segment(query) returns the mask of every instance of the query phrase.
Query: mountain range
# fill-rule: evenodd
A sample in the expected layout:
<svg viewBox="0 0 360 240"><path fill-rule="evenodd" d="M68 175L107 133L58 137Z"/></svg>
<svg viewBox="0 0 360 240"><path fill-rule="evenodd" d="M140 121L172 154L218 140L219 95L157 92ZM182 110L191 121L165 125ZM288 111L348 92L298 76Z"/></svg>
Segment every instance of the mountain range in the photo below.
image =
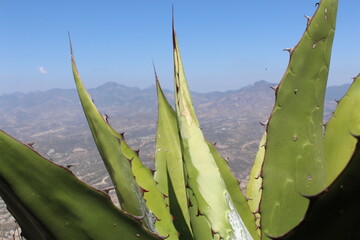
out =
<svg viewBox="0 0 360 240"><path fill-rule="evenodd" d="M71 164L75 165L71 170L82 180L100 189L111 185L110 181L92 138L75 89L54 89L46 91L26 93L0 94L0 129L24 142L34 142L35 149L50 160L63 165ZM241 181L246 182L261 137L265 129L260 123L267 120L274 104L274 91L269 87L276 85L264 81L260 81L240 89L224 92L192 93L195 108L205 136L209 141L215 143L219 151L228 161L230 166L235 174ZM140 149L140 157L148 167L153 167L153 155L155 151L155 138L157 115L157 102L155 86L144 89L133 87L127 87L114 82L109 82L89 91L100 112L108 115L110 124L120 132L125 132L125 137L130 146L135 149ZM338 99L342 97L350 85L329 87L327 90L324 119L329 119ZM0 220L5 222L11 217L5 210L4 205L0 203ZM164 90L169 102L173 102L173 91Z"/></svg>
<svg viewBox="0 0 360 240"><path fill-rule="evenodd" d="M25 93L4 94L0 96L0 128L17 138L25 142L35 142L38 151L44 154L50 153L59 155L70 154L76 149L94 149L95 147L75 89L53 89L48 91ZM224 155L229 155L231 161L237 162L249 157L240 153L244 145L249 146L249 142L257 142L264 130L259 123L267 120L273 106L274 98L274 91L269 87L275 85L264 81L260 81L240 89L224 92L192 93L194 104L205 135L210 141L217 142L219 150L225 149ZM109 121L119 132L124 132L130 144L135 148L140 148L143 153L144 161L151 165L152 153L154 149L154 136L156 128L157 108L156 90L155 86L144 89L133 87L127 87L114 82L109 82L89 91L99 110L110 117ZM325 119L335 105L335 100L342 97L350 84L340 86L328 87L326 98ZM170 102L173 102L173 91L166 90L164 91ZM236 142L238 146L229 146L229 142Z"/></svg>

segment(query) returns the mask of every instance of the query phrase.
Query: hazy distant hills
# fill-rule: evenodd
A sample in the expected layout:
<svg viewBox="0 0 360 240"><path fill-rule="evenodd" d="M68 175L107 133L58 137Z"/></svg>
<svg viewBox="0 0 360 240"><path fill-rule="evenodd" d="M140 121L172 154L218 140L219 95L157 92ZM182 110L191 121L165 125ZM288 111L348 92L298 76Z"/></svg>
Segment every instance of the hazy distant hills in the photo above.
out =
<svg viewBox="0 0 360 240"><path fill-rule="evenodd" d="M327 100L335 100L333 99L340 100L342 98L350 86L350 84L342 84L344 85L335 86L331 86L327 88L326 97Z"/></svg>
<svg viewBox="0 0 360 240"><path fill-rule="evenodd" d="M0 96L0 129L24 142L35 142L34 148L48 158L60 164L76 164L71 169L78 177L99 189L112 185L95 146L75 89L68 90L60 89L53 89L48 91L40 92L5 94ZM193 100L205 137L216 145L219 150L228 161L236 176L241 180L245 180L252 165L264 127L259 124L266 121L272 109L274 102L274 91L269 87L275 85L264 81L260 81L241 89L224 92L193 93ZM120 132L125 132L126 141L135 149L141 149L140 154L143 161L149 166L153 166L153 155L155 151L155 143L154 138L156 130L157 108L156 90L154 86L146 89L127 87L113 82L109 82L89 91L101 113L105 113L110 116L109 120L113 127ZM325 118L329 118L336 105L334 100L342 97L349 85L329 87L325 109ZM0 227L7 231L14 229L14 224L0 199ZM164 90L171 104L173 101L173 95L172 91Z"/></svg>
<svg viewBox="0 0 360 240"><path fill-rule="evenodd" d="M75 89L66 90L62 89L54 89L47 91L40 92L5 94L0 96L0 128L23 141L28 142L35 142L37 150L57 160L65 159L72 162L73 153L85 152L87 158L96 159L98 156ZM269 87L275 85L264 81L260 81L241 89L223 92L193 93L194 104L205 134L210 141L217 142L217 146L229 160L238 177L245 178L247 170L252 160L258 141L264 130L259 123L266 121L274 103L274 91ZM125 132L125 136L133 148L140 148L144 161L151 165L152 157L154 150L154 136L156 129L157 107L156 91L155 86L144 89L123 86L114 82L109 82L89 91L100 111L110 116L109 122L120 132ZM328 88L326 109L327 117L335 105L335 99L340 99L345 92L349 85L344 85ZM172 91L164 90L171 104L173 101L173 95Z"/></svg>
<svg viewBox="0 0 360 240"><path fill-rule="evenodd" d="M0 96L0 128L25 142L35 142L38 150L43 153L57 154L59 159L66 154L71 156L75 149L85 149L94 153L94 144L75 90L52 89L48 91L41 92L8 94ZM266 120L273 103L273 91L269 88L270 84L263 81L241 89L227 92L193 93L193 100L204 131L210 141L217 142L220 149L230 148L228 142L237 143L228 154L234 160L243 158L238 153L243 145L257 140L263 131L259 123ZM154 149L154 136L156 128L157 109L156 88L152 87L146 89L132 88L111 82L89 90L100 111L110 116L110 123L118 130L125 133L130 144L135 148L140 148L145 162L151 162ZM173 103L173 92L165 91L169 101ZM242 135L240 129L247 130Z"/></svg>

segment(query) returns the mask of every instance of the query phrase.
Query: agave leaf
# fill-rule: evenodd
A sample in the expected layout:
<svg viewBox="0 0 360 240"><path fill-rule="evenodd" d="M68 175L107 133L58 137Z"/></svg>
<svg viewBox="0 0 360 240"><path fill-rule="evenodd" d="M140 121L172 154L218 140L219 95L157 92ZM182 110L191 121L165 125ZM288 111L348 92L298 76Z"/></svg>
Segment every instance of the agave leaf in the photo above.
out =
<svg viewBox="0 0 360 240"><path fill-rule="evenodd" d="M182 63L174 28L173 29L174 61L175 95L176 109L183 150L183 154L186 168L188 175L188 184L192 192L197 203L199 215L204 215L207 219L212 230L218 236L223 239L252 239L236 209L219 170L201 131L193 106L189 90L187 85ZM197 226L193 224L194 232Z"/></svg>
<svg viewBox="0 0 360 240"><path fill-rule="evenodd" d="M305 219L300 225L287 235L280 239L286 240L309 239L325 239L329 240L348 239L360 239L360 233L358 216L360 215L360 191L359 193L360 185L360 147L359 136L353 137L356 142L351 159L348 164L326 191L311 200L311 205Z"/></svg>
<svg viewBox="0 0 360 240"><path fill-rule="evenodd" d="M30 148L14 139L0 130L0 194L22 229L22 233L28 240L55 239L63 240L74 239L140 239L159 239L141 228L140 220L130 216L114 206L107 195L87 185L76 178L68 169L59 166L47 160Z"/></svg>
<svg viewBox="0 0 360 240"><path fill-rule="evenodd" d="M261 171L264 159L265 154L266 134L265 132L259 144L259 148L255 158L254 164L251 170L249 177L249 179L246 190L246 196L249 198L248 203L252 212L254 213L258 213L260 205L262 188L262 184Z"/></svg>
<svg viewBox="0 0 360 240"><path fill-rule="evenodd" d="M193 192L189 187L187 191L189 198L189 210L191 221L191 223L193 227L193 234L195 239L205 239L216 240L220 240L220 236L212 230L209 221L205 215L200 214L199 207L197 201Z"/></svg>
<svg viewBox="0 0 360 240"><path fill-rule="evenodd" d="M155 229L150 229L162 236L168 237L165 239L174 240L178 240L178 233L174 226L172 221L172 217L167 207L164 199L165 197L158 188L153 178L152 172L142 164L137 152L136 152L129 147L124 140L121 140L121 147L123 152L127 159L131 160L132 171L137 184L139 185L144 193L144 198L146 205L151 212L147 216L149 222L155 222Z"/></svg>
<svg viewBox="0 0 360 240"><path fill-rule="evenodd" d="M215 147L211 143L207 142L210 151L223 178L225 184L233 201L235 207L237 211L240 215L246 227L251 235L252 235L253 239L259 239L259 236L257 232L255 223L255 219L254 215L249 207L245 196L240 189L238 180L234 176L226 161L219 153Z"/></svg>
<svg viewBox="0 0 360 240"><path fill-rule="evenodd" d="M127 145L123 137L114 130L100 114L86 90L77 71L73 54L72 55L72 64L74 76L80 99L93 136L103 160L113 182L118 196L121 207L126 211L134 215L144 216L143 221L144 225L150 230L164 236L169 236L169 239L177 239L177 231L173 225L171 216L167 210L163 196L156 186L156 184L152 177L151 171L144 166L140 160L138 154Z"/></svg>
<svg viewBox="0 0 360 240"><path fill-rule="evenodd" d="M130 163L122 153L120 148L119 139L114 136L110 126L101 114L100 114L83 84L75 64L74 54L71 55L74 78L81 103L91 131L96 144L114 185L119 201L121 208L128 213L139 216L143 216L147 211L144 207L141 190L136 183L133 176ZM150 230L152 228L148 226Z"/></svg>
<svg viewBox="0 0 360 240"><path fill-rule="evenodd" d="M169 169L165 169L167 170L168 195L169 199L169 201L170 211L174 218L173 222L176 228L179 232L179 239L182 240L195 240L191 227L191 226L188 225L184 216L184 212L182 210L176 195L176 191L174 188L174 184L171 179ZM189 209L188 212L189 214Z"/></svg>
<svg viewBox="0 0 360 240"><path fill-rule="evenodd" d="M356 139L350 134L360 135L360 112L355 110L360 106L360 74L354 80L354 81L345 95L338 104L338 105L331 119L326 125L325 137L324 138L325 160L327 175L327 184L330 185L339 174L347 165L350 160L356 145Z"/></svg>
<svg viewBox="0 0 360 240"><path fill-rule="evenodd" d="M179 132L177 122L176 114L175 112L168 102L162 90L155 71L158 100L158 125L156 138L155 166L156 170L154 176L155 181L158 183L158 187L162 193L170 198L170 210L175 219L174 223L176 227L180 232L180 238L184 239L188 239L192 238L192 234L190 222L190 217L188 207L188 200L186 192L186 187L185 178ZM170 185L174 191L175 196L170 196L169 189ZM171 197L173 197L175 201L171 205ZM178 204L178 208L172 209ZM167 182L170 177L171 183Z"/></svg>
<svg viewBox="0 0 360 240"><path fill-rule="evenodd" d="M297 46L291 50L289 65L281 82L276 90L276 102L267 127L266 153L262 172L263 182L263 194L261 204L261 223L262 233L271 237L281 236L292 229L302 221L309 204L309 199L305 196L314 196L324 190L326 186L326 180L323 159L323 116L324 96L329 68L331 51L334 34L338 0L322 0L312 19L308 21L308 25L305 32Z"/></svg>
<svg viewBox="0 0 360 240"><path fill-rule="evenodd" d="M249 206L251 211L255 214L256 220L256 224L258 228L258 234L261 234L260 225L260 205L262 193L262 182L261 171L264 159L265 153L266 133L265 133L262 138L260 142L258 151L255 158L254 164L251 170L249 177L249 179L246 190L246 195L248 199L247 203L248 203Z"/></svg>

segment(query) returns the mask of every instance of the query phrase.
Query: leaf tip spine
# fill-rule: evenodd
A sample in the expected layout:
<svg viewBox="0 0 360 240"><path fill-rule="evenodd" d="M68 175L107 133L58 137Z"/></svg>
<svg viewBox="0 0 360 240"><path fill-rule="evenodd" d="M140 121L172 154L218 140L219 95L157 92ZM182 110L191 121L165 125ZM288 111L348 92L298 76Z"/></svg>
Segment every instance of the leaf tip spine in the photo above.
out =
<svg viewBox="0 0 360 240"><path fill-rule="evenodd" d="M269 120L264 121L266 122L259 122L260 124L261 125L266 127L268 124Z"/></svg>
<svg viewBox="0 0 360 240"><path fill-rule="evenodd" d="M176 36L175 27L174 12L174 7L172 4L172 35L173 45L173 49L175 50L177 49L176 44Z"/></svg>
<svg viewBox="0 0 360 240"><path fill-rule="evenodd" d="M312 19L312 17L305 15L304 16L307 20L307 28L309 26Z"/></svg>
<svg viewBox="0 0 360 240"><path fill-rule="evenodd" d="M360 72L359 74L351 79L354 81L358 78L360 77Z"/></svg>
<svg viewBox="0 0 360 240"><path fill-rule="evenodd" d="M32 149L34 149L34 144L36 143L32 142L29 142L25 144Z"/></svg>
<svg viewBox="0 0 360 240"><path fill-rule="evenodd" d="M283 49L283 51L287 51L291 54L290 55L293 53L294 49L294 46L293 48L287 48Z"/></svg>
<svg viewBox="0 0 360 240"><path fill-rule="evenodd" d="M75 164L69 164L65 165L66 167L66 168L70 169L72 167L77 165Z"/></svg>
<svg viewBox="0 0 360 240"><path fill-rule="evenodd" d="M70 32L69 30L68 32L68 37L70 50L71 58L72 61L75 62L74 58L74 54L73 50L71 37Z"/></svg>
<svg viewBox="0 0 360 240"><path fill-rule="evenodd" d="M276 91L278 86L269 86L269 88L270 88L275 91Z"/></svg>

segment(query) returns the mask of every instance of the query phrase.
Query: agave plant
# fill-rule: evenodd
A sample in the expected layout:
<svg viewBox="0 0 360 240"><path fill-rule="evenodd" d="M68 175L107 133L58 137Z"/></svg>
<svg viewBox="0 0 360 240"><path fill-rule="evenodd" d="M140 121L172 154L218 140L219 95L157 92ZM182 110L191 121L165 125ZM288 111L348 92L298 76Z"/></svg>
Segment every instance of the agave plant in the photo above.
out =
<svg viewBox="0 0 360 240"><path fill-rule="evenodd" d="M101 115L85 88L77 70L71 46L71 56L73 73L80 100L94 139L113 183L121 208L114 206L107 194L91 187L76 178L70 170L49 161L37 153L30 147L16 140L1 130L0 135L0 194L21 227L23 236L29 239L177 239L196 240L219 239L229 240L276 239L360 239L357 217L360 212L359 199L360 171L360 113L353 110L360 105L360 76L357 76L344 98L340 101L332 118L323 128L324 99L335 27L338 0L321 0L312 19L308 17L306 31L297 45L290 49L290 62L283 78L275 90L276 100L257 154L245 194L241 191L237 180L215 147L205 139L195 112L186 79L173 23L173 53L174 59L175 109L171 107L162 91L155 71L158 100L158 126L156 134L155 172L143 165L137 152L128 146L123 136L110 126L106 116Z"/></svg>

